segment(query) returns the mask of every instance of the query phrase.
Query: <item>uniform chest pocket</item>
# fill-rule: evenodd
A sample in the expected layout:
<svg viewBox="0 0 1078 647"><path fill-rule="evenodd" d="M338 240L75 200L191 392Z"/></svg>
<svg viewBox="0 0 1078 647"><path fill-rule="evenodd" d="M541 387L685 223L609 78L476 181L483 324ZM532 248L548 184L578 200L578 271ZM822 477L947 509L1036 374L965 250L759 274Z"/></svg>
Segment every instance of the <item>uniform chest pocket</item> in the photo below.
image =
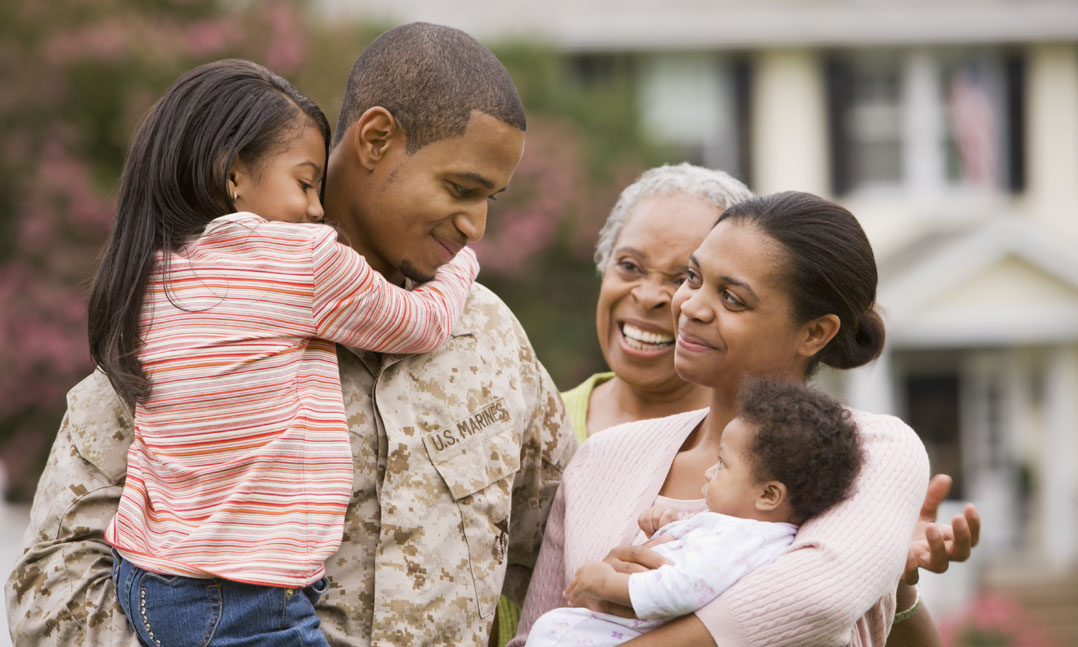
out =
<svg viewBox="0 0 1078 647"><path fill-rule="evenodd" d="M457 505L461 516L461 527L468 550L471 573L474 585L478 613L484 618L495 611L505 573L513 476L520 468L520 439L508 408L501 398L453 423L426 435L423 440L430 459L444 481Z"/></svg>

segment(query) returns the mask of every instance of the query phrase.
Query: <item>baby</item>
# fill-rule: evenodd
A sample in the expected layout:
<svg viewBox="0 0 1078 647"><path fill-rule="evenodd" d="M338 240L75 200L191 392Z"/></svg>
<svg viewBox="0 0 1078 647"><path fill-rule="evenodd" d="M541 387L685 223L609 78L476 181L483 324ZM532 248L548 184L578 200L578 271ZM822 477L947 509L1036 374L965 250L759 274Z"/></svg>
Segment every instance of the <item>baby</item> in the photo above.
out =
<svg viewBox="0 0 1078 647"><path fill-rule="evenodd" d="M593 606L596 598L632 608L638 619L628 619L583 608L557 608L540 617L530 632L527 647L552 647L556 645L618 645L654 627L704 606L753 569L771 562L788 548L800 524L845 499L860 469L862 458L861 441L847 409L827 395L795 383L754 380L743 385L739 397L739 414L723 430L716 464L708 469L702 491L707 510L681 521L670 507L652 506L638 520L643 533L664 541L653 549L671 562L655 570L631 574L618 573L607 562L596 560L582 565L564 593L570 607Z"/></svg>

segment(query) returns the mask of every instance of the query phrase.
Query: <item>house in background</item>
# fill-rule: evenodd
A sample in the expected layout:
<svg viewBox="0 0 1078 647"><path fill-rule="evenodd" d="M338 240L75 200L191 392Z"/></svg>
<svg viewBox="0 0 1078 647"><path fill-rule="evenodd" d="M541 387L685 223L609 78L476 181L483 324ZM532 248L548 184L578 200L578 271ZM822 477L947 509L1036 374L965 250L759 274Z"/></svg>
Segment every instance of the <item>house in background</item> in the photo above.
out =
<svg viewBox="0 0 1078 647"><path fill-rule="evenodd" d="M888 350L877 363L853 373L823 377L856 407L900 415L917 429L929 450L934 469L955 476L954 498L976 502L986 525L973 563L925 585L943 610L960 604L982 586L1031 580L1039 589L1061 580L1054 598L1078 594L1078 1L936 0L703 1L551 0L541 3L503 2L477 13L463 0L320 0L324 11L397 21L426 20L459 26L488 43L515 37L543 40L570 53L582 83L603 83L612 70L629 69L634 78L641 128L679 149L684 159L733 172L760 193L796 188L836 198L858 215L873 242L881 272L879 299L889 325Z"/></svg>

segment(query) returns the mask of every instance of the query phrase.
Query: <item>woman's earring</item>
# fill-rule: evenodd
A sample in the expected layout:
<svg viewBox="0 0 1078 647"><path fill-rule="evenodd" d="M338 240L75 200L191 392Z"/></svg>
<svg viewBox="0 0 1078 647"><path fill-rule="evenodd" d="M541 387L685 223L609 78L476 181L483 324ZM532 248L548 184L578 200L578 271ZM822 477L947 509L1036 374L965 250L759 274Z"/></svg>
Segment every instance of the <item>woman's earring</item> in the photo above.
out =
<svg viewBox="0 0 1078 647"><path fill-rule="evenodd" d="M238 196L234 190L231 193L231 199L234 205L238 198Z"/></svg>

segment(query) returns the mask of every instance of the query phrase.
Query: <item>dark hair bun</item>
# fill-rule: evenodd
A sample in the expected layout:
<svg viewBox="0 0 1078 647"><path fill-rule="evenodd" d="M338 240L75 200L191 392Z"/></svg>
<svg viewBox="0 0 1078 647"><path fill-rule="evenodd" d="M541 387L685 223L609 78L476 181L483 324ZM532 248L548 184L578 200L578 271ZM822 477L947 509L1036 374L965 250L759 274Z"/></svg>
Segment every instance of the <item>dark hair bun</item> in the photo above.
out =
<svg viewBox="0 0 1078 647"><path fill-rule="evenodd" d="M862 366L876 359L882 352L885 341L885 325L881 317L873 307L862 315L855 331L840 330L836 336L821 353L822 364L838 369L848 369Z"/></svg>
<svg viewBox="0 0 1078 647"><path fill-rule="evenodd" d="M884 339L884 323L875 309L878 274L874 256L867 236L854 215L840 205L807 193L791 191L750 199L731 206L720 215L719 221L750 222L780 244L786 252L783 281L791 299L795 321L802 323L830 314L837 316L842 324L834 339L812 358L807 369L808 376L822 363L842 370L864 365L877 357L882 351Z"/></svg>

